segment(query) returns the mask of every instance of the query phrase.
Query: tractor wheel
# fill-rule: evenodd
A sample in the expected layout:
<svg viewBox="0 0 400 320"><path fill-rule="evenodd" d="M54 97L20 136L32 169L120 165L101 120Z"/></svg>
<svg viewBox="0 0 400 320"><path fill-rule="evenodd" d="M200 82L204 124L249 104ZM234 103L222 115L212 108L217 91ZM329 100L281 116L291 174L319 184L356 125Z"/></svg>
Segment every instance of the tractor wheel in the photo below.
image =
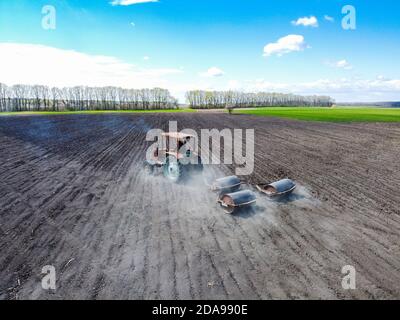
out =
<svg viewBox="0 0 400 320"><path fill-rule="evenodd" d="M164 176L171 181L175 183L176 183L183 179L184 175L184 167L175 157L171 156L169 156L166 160L166 161L163 168Z"/></svg>
<svg viewBox="0 0 400 320"><path fill-rule="evenodd" d="M153 175L154 171L154 166L153 166L146 162L144 165L144 169L146 174L149 175Z"/></svg>
<svg viewBox="0 0 400 320"><path fill-rule="evenodd" d="M193 164L191 165L192 169L193 172L197 174L201 174L202 173L204 169L204 165L203 164L200 156L197 156L197 164Z"/></svg>

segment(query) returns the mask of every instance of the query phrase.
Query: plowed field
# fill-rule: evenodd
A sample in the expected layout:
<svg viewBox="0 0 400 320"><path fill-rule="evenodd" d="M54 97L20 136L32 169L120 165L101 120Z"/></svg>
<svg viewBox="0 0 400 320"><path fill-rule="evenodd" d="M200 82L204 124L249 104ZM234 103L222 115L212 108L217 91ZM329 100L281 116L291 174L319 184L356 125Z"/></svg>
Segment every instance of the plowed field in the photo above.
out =
<svg viewBox="0 0 400 320"><path fill-rule="evenodd" d="M196 114L151 114L30 116L0 117L0 299L187 299L356 298L400 298L400 124L368 123L359 124L319 123L250 116L200 113ZM168 120L177 120L180 128L255 128L255 172L245 179L249 185L289 177L298 183L297 191L286 201L273 202L259 195L255 208L231 216L224 214L215 202L216 196L197 180L175 186L159 175L151 178L141 170L146 150L145 136L150 127L167 129ZM41 285L41 270L46 264L56 267L57 287L56 291L44 291ZM341 268L350 264L356 268L356 290L343 290ZM220 165L212 170L222 175L232 174L235 167Z"/></svg>

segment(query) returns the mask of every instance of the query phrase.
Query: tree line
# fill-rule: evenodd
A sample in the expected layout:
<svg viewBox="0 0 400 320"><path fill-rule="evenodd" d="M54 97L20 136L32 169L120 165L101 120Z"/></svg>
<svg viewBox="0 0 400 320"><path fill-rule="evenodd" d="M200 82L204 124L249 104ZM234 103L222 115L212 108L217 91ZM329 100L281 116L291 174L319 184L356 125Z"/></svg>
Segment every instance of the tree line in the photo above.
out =
<svg viewBox="0 0 400 320"><path fill-rule="evenodd" d="M194 90L186 93L186 98L191 108L198 109L207 109L224 108L228 106L232 108L266 107L283 106L326 107L330 107L334 104L334 100L328 96L304 96L291 94L273 93L262 92L256 93L249 93L237 91L208 91Z"/></svg>
<svg viewBox="0 0 400 320"><path fill-rule="evenodd" d="M125 89L117 87L88 87L80 86L65 88L60 88L37 85L15 85L10 87L0 83L0 112L29 111L74 111L97 110L143 110L166 109L173 109L178 107L178 100L172 96L168 90L160 88L148 89Z"/></svg>
<svg viewBox="0 0 400 320"><path fill-rule="evenodd" d="M178 100L172 96L168 90L160 88L146 89L126 89L118 87L89 87L81 86L62 88L34 85L18 85L10 86L0 83L0 112L31 111L75 111L98 110L144 110L173 109L178 108ZM304 96L291 94L271 93L262 92L256 93L249 93L237 91L208 91L194 90L186 93L186 98L190 108L196 109L235 108L279 106L290 106L329 107L334 104L334 100L328 96Z"/></svg>

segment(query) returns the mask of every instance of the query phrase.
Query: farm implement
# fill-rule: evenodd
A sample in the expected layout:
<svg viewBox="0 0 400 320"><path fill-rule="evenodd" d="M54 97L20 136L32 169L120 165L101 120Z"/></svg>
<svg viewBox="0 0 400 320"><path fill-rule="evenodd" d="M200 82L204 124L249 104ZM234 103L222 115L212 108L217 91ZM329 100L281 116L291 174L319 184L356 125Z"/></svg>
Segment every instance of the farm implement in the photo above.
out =
<svg viewBox="0 0 400 320"><path fill-rule="evenodd" d="M188 178L191 174L203 172L203 165L200 156L191 150L191 145L196 142L194 136L187 134L175 132L162 133L163 142L153 150L145 163L145 169L149 174L153 174L156 168L162 168L164 177L172 182L177 183ZM211 191L218 193L217 201L226 213L232 214L241 208L250 207L256 203L256 195L253 191L240 188L244 183L236 176L229 176L216 179L210 183L204 175L205 184L209 187ZM287 196L294 191L296 185L291 179L284 179L270 184L262 184L256 185L256 189L262 194L272 198L279 198Z"/></svg>
<svg viewBox="0 0 400 320"><path fill-rule="evenodd" d="M215 182L210 185L210 189L219 193L217 201L224 210L227 213L231 214L241 208L252 206L256 203L256 197L255 193L248 189L240 190L242 183L240 179L236 176L230 176L215 180ZM256 187L261 193L271 198L282 198L292 193L296 187L296 185L291 179L284 179L270 184L258 185Z"/></svg>

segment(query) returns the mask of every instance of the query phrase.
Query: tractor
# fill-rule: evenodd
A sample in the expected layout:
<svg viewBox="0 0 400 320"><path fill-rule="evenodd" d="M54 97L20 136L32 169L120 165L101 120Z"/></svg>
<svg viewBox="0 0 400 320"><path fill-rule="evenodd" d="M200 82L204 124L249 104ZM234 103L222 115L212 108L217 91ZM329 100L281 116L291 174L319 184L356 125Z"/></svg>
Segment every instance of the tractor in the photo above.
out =
<svg viewBox="0 0 400 320"><path fill-rule="evenodd" d="M201 173L203 170L203 166L201 158L198 154L191 150L191 146L197 143L195 136L188 134L177 132L162 133L162 144L157 146L152 152L150 159L145 160L145 169L148 174L153 174L156 168L162 168L164 177L165 177L171 181L177 183L186 179L190 173Z"/></svg>

